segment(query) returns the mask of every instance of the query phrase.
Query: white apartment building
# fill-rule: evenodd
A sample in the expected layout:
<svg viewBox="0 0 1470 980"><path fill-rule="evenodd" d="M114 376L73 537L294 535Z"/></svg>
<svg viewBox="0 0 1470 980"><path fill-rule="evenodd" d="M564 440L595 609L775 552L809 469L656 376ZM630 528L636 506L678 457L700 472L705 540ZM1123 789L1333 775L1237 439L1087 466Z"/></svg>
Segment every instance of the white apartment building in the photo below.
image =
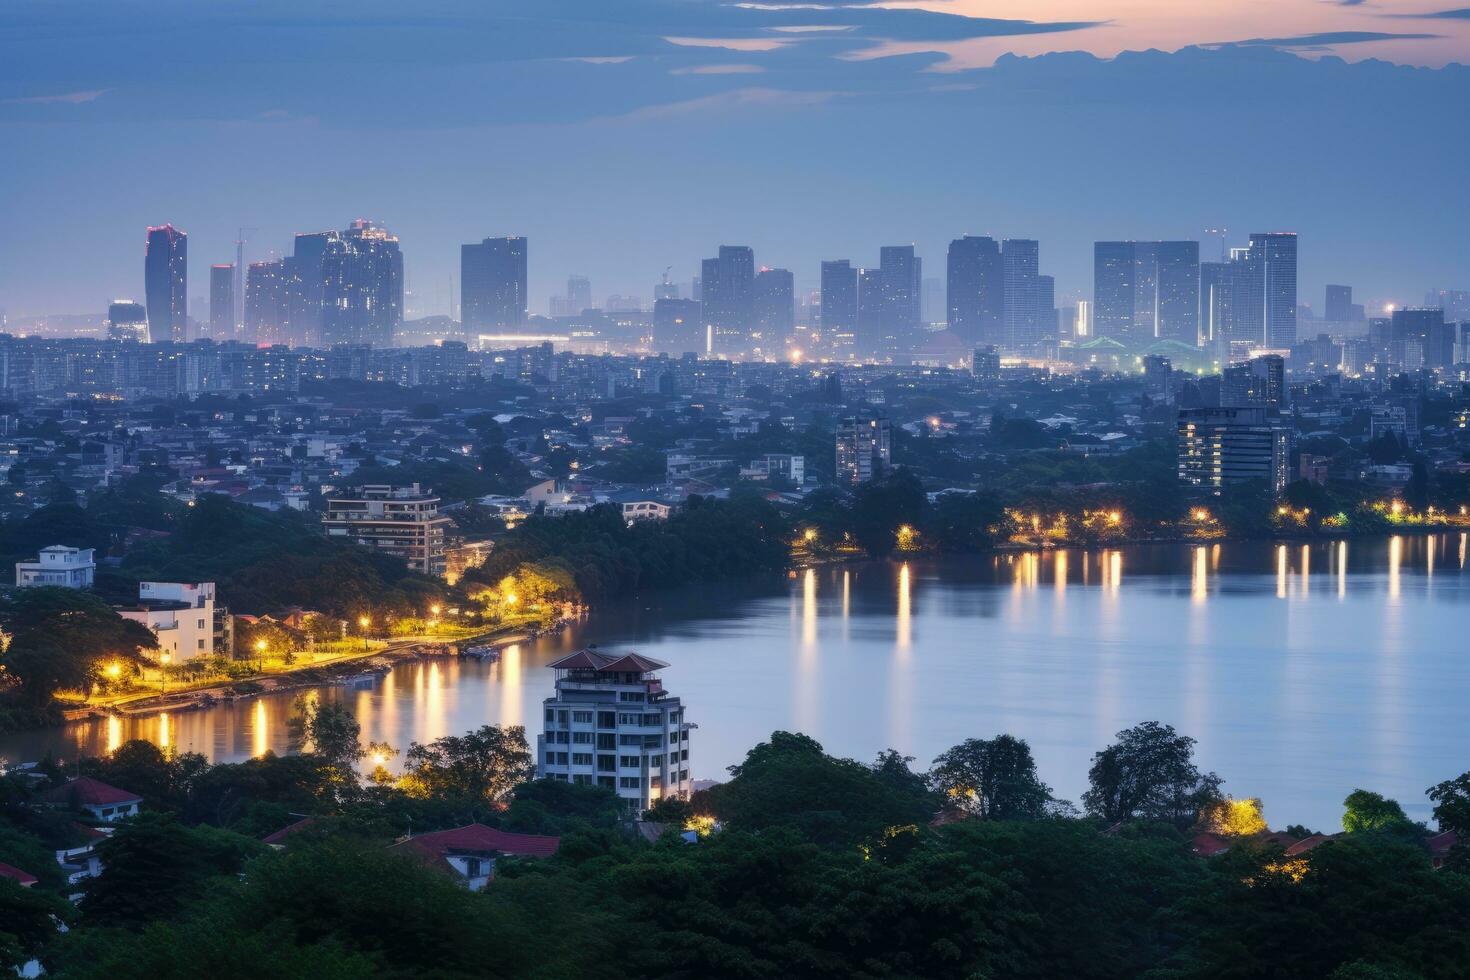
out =
<svg viewBox="0 0 1470 980"><path fill-rule="evenodd" d="M16 586L21 588L45 586L55 586L77 589L88 588L93 585L96 567L93 549L82 549L60 545L54 545L42 549L35 561L16 562Z"/></svg>
<svg viewBox="0 0 1470 980"><path fill-rule="evenodd" d="M201 657L212 657L215 652L215 583L193 583L141 582L139 586L139 601L137 605L116 610L122 617L142 623L153 631L157 639L158 654L167 655L174 665Z"/></svg>
<svg viewBox="0 0 1470 980"><path fill-rule="evenodd" d="M335 495L327 500L323 524L327 536L350 538L358 543L403 558L415 571L442 577L446 570L445 547L445 531L451 519L438 515L439 498L415 483L407 486L370 485Z"/></svg>
<svg viewBox="0 0 1470 980"><path fill-rule="evenodd" d="M655 672L669 664L633 653L617 654L586 648L550 664L556 673L554 696L544 700L544 729L537 742L537 776L612 789L629 809L640 813L665 796L689 797L692 787L689 765L689 735L693 726L685 721L681 699L667 694Z"/></svg>

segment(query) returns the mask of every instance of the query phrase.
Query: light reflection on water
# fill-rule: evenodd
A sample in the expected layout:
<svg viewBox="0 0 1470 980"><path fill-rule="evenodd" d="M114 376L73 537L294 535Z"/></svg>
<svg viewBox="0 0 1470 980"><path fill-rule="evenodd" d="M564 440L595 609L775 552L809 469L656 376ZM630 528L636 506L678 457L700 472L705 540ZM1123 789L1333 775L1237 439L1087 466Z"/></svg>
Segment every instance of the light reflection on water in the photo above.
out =
<svg viewBox="0 0 1470 980"><path fill-rule="evenodd" d="M539 725L541 700L551 692L550 660L585 643L634 648L672 664L663 676L699 725L692 757L696 778L717 778L753 744L779 727L808 731L832 751L865 759L890 746L925 762L963 738L1010 732L1030 740L1044 779L1074 801L1084 788L1090 758L1118 729L1145 719L1163 720L1198 738L1200 762L1224 775L1228 792L1264 797L1272 821L1336 827L1342 798L1358 785L1397 796L1417 819L1428 816L1422 790L1470 768L1470 717L1460 709L1470 689L1463 631L1470 598L1466 534L1303 545L1248 543L1053 551L948 561L861 564L805 570L798 577L626 600L554 635L506 648L499 663L438 659L404 664L367 684L307 692L350 705L363 726L363 737L399 747L489 723ZM135 737L229 761L288 748L292 692L190 712L83 723L60 729L0 736L0 756L14 759L99 753Z"/></svg>

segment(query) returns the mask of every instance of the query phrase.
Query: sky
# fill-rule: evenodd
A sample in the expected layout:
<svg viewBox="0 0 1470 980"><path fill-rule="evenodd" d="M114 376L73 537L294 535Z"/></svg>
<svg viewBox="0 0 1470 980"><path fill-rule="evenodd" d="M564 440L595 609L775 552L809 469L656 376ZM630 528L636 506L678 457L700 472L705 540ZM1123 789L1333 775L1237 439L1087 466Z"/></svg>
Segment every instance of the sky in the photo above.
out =
<svg viewBox="0 0 1470 980"><path fill-rule="evenodd" d="M1092 241L1117 238L1202 238L1206 256L1221 246L1205 229L1227 227L1226 244L1241 244L1252 231L1296 230L1301 236L1301 300L1320 308L1324 283L1351 283L1369 305L1419 302L1428 288L1470 288L1470 126L1470 10L1442 0L956 0L884 5L854 1L724 3L713 0L367 0L307 3L296 0L9 0L0 7L0 307L10 316L101 312L113 297L141 297L144 228L169 221L190 233L190 299L206 294L208 263L232 261L238 229L247 228L249 260L289 251L291 235L373 218L401 237L414 315L447 313L460 244L506 233L529 236L532 313L574 273L591 276L595 299L614 293L649 298L662 272L685 283L720 243L752 245L758 264L793 269L799 288L815 288L821 259L875 264L880 245L915 242L928 276L942 277L947 241L964 233L1035 238L1063 302L1090 294Z"/></svg>

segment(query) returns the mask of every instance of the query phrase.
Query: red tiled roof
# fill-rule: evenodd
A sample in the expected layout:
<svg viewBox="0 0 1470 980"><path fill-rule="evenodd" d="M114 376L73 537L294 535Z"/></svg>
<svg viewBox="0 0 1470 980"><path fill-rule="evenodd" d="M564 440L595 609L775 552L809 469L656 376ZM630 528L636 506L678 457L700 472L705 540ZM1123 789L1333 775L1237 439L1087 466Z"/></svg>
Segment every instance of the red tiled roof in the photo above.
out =
<svg viewBox="0 0 1470 980"><path fill-rule="evenodd" d="M1211 857L1228 851L1230 847L1229 842L1217 835L1207 832L1196 835L1191 841L1191 847L1195 854L1205 857Z"/></svg>
<svg viewBox="0 0 1470 980"><path fill-rule="evenodd" d="M308 828L316 822L314 817L305 817L273 833L262 838L262 843L269 845L283 845L290 836Z"/></svg>
<svg viewBox="0 0 1470 980"><path fill-rule="evenodd" d="M1320 834L1314 834L1297 842L1286 849L1284 853L1288 857L1293 857L1304 854L1329 841L1331 837Z"/></svg>
<svg viewBox="0 0 1470 980"><path fill-rule="evenodd" d="M4 877L12 879L16 881L23 886L29 886L35 884L38 880L34 875L4 863L0 861L0 877Z"/></svg>
<svg viewBox="0 0 1470 980"><path fill-rule="evenodd" d="M409 848L431 858L440 858L453 851L495 851L510 855L536 857L546 857L555 853L559 847L560 837L509 833L477 823L462 827L422 834L395 845L392 849Z"/></svg>
<svg viewBox="0 0 1470 980"><path fill-rule="evenodd" d="M134 793L111 786L93 778L84 776L72 780L62 786L54 788L41 795L41 799L45 802L75 806L89 805L102 806L141 802L142 798Z"/></svg>
<svg viewBox="0 0 1470 980"><path fill-rule="evenodd" d="M82 837L93 840L105 839L109 836L106 832L90 826L79 823L73 822L72 826L75 831L79 833Z"/></svg>
<svg viewBox="0 0 1470 980"><path fill-rule="evenodd" d="M1436 857L1442 857L1458 843L1458 837L1455 831L1451 830L1442 832L1429 838L1427 842L1431 854Z"/></svg>

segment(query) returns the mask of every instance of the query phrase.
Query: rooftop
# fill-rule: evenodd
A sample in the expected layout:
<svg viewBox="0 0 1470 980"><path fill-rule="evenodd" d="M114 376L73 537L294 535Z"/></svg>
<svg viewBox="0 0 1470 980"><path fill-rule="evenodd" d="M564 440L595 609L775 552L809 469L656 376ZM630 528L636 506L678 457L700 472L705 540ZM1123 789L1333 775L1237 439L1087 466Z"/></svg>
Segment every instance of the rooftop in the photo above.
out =
<svg viewBox="0 0 1470 980"><path fill-rule="evenodd" d="M562 670L587 670L601 673L648 672L668 667L668 663L631 652L623 654L614 654L592 649L583 649L553 662L547 665L553 669Z"/></svg>

